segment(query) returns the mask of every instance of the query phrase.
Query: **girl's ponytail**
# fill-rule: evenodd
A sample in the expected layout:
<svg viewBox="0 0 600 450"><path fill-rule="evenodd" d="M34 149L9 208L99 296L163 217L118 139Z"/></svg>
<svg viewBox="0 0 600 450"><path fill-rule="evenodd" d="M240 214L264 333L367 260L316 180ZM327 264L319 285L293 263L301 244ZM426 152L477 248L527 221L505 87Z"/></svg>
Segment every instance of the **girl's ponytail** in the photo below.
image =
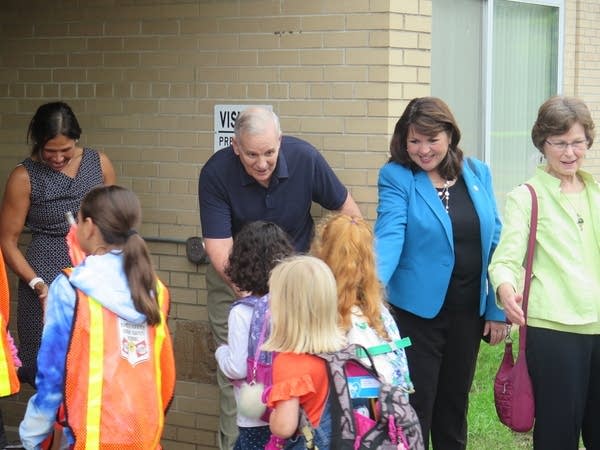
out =
<svg viewBox="0 0 600 450"><path fill-rule="evenodd" d="M131 293L136 310L145 314L148 324L153 325L160 323L160 311L158 306L157 297L156 276L154 272L149 252L146 243L138 233L133 229L128 232L129 234L123 247L124 257L124 270L128 279Z"/></svg>
<svg viewBox="0 0 600 450"><path fill-rule="evenodd" d="M113 246L122 250L124 255L124 270L128 280L131 293L136 310L146 316L148 324L153 325L160 323L160 310L157 299L157 280L146 243L135 229L141 223L141 208L138 198L132 191L120 186L113 185L95 188L86 195L82 202L80 211L83 219L90 217L99 230L106 244Z"/></svg>

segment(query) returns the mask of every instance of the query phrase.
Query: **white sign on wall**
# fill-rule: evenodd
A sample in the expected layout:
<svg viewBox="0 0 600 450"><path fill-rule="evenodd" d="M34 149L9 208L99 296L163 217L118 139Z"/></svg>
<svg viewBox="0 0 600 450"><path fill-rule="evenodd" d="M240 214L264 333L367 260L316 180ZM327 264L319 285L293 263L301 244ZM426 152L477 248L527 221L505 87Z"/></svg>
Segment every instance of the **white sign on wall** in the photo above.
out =
<svg viewBox="0 0 600 450"><path fill-rule="evenodd" d="M266 108L272 111L272 105L214 105L214 152L230 145L234 134L234 126L236 118L240 112L249 107L258 106Z"/></svg>

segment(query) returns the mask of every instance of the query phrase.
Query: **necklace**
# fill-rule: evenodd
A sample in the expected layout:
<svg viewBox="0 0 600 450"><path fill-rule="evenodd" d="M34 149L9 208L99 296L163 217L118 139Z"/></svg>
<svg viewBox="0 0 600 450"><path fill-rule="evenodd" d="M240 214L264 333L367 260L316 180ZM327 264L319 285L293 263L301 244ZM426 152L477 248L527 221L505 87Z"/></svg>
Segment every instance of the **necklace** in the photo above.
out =
<svg viewBox="0 0 600 450"><path fill-rule="evenodd" d="M575 215L577 220L576 221L579 227L580 231L583 231L584 221L583 216L582 218L581 214L577 211L582 209L581 208L579 202L578 203L579 208L575 208L568 195L561 191L569 206L569 207ZM578 196L580 194L578 193L574 195ZM577 196L578 200L580 199Z"/></svg>
<svg viewBox="0 0 600 450"><path fill-rule="evenodd" d="M439 188L436 187L437 192L440 199L444 205L447 213L449 212L449 201L450 195L449 188L451 184L451 180L445 180L443 187Z"/></svg>

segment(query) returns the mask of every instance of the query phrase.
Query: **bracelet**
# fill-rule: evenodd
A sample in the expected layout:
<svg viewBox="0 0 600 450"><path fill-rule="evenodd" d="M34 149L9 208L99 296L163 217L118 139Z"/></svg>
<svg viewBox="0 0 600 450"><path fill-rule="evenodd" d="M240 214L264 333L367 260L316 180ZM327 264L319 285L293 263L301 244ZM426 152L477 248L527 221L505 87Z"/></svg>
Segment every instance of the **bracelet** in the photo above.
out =
<svg viewBox="0 0 600 450"><path fill-rule="evenodd" d="M35 290L35 286L39 283L45 283L43 279L40 277L35 276L33 279L29 281L29 287L33 290Z"/></svg>

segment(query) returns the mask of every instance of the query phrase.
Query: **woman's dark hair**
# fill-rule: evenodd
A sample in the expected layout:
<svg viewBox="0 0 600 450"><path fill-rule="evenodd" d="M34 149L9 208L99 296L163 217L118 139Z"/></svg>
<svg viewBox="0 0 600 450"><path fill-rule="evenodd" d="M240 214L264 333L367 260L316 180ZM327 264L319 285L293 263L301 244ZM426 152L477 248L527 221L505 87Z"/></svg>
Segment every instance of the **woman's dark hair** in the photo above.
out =
<svg viewBox="0 0 600 450"><path fill-rule="evenodd" d="M285 232L274 223L262 221L255 221L245 225L235 237L232 250L224 272L240 290L250 292L255 295L263 296L269 292L268 284L270 273L274 266L281 260L293 254L294 250Z"/></svg>
<svg viewBox="0 0 600 450"><path fill-rule="evenodd" d="M396 162L415 171L421 170L419 166L411 160L407 150L407 141L410 129L432 138L442 132L446 132L450 142L448 151L445 158L439 163L438 170L441 177L448 180L454 179L460 174L463 156L463 152L458 146L461 136L460 130L452 113L446 103L437 97L422 97L411 100L396 124L390 144L391 161Z"/></svg>
<svg viewBox="0 0 600 450"><path fill-rule="evenodd" d="M69 105L63 102L51 102L40 106L31 120L29 124L27 135L28 141L32 142L31 156L38 154L44 147L48 141L60 135L63 135L71 139L77 140L80 138L82 131L77 119Z"/></svg>
<svg viewBox="0 0 600 450"><path fill-rule="evenodd" d="M120 186L113 185L98 187L90 191L82 201L80 211L83 219L90 218L100 231L106 243L122 249L124 256L124 270L127 277L135 308L139 312L145 314L148 325L155 325L160 323L160 311L156 296L157 292L157 280L146 243L135 229L141 222L141 207L138 198L132 191Z"/></svg>
<svg viewBox="0 0 600 450"><path fill-rule="evenodd" d="M575 123L581 124L585 132L588 148L592 146L595 135L595 126L590 111L584 102L578 98L567 96L552 96L539 107L538 116L531 133L532 141L536 148L544 155L544 145L548 137L560 135L567 133Z"/></svg>

